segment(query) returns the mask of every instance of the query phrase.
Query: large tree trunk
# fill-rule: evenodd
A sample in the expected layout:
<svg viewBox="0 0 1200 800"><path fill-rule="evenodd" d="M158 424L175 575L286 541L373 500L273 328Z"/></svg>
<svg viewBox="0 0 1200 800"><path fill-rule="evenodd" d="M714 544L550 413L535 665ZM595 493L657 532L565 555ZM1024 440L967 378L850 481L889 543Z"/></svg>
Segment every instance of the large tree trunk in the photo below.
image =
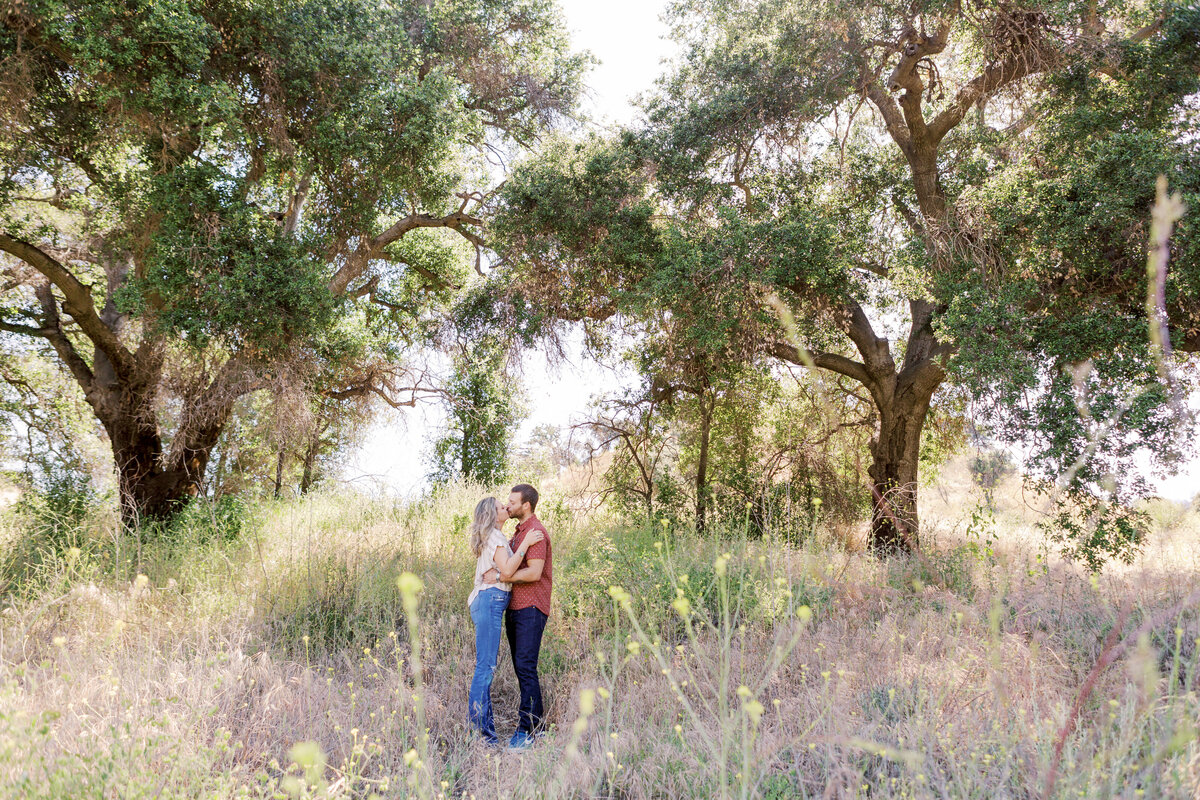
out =
<svg viewBox="0 0 1200 800"><path fill-rule="evenodd" d="M873 506L869 544L871 550L882 554L915 550L919 544L918 495L918 472L922 432L934 394L946 376L936 357L944 348L939 345L931 327L934 306L925 301L910 301L911 326L903 363L899 371L877 377L871 391L879 416L879 426L871 442L872 463L868 471L871 482Z"/></svg>
<svg viewBox="0 0 1200 800"><path fill-rule="evenodd" d="M927 397L923 408L908 402L896 401L890 408L880 409L879 429L871 442L872 463L868 470L871 482L873 501L869 546L872 551L882 554L913 550L917 548L919 528L917 508L918 472L921 432L928 407Z"/></svg>
<svg viewBox="0 0 1200 800"><path fill-rule="evenodd" d="M168 520L199 492L208 454L204 452L203 459L194 459L190 465L164 469L162 465L162 443L157 435L128 436L113 438L110 432L114 457L118 474L120 509L123 524L131 527L146 522L160 522Z"/></svg>
<svg viewBox="0 0 1200 800"><path fill-rule="evenodd" d="M871 444L872 464L868 470L874 500L869 546L872 551L882 554L915 549L918 543L917 486L921 434L934 394L947 375L940 361L950 352L949 346L938 341L931 324L936 306L924 299L910 300L911 325L902 363L898 370L887 339L877 336L861 305L849 298L837 318L863 358L860 363L838 353L807 353L787 343L774 342L771 353L794 364L830 370L861 383L869 391L880 422Z"/></svg>
<svg viewBox="0 0 1200 800"><path fill-rule="evenodd" d="M40 326L6 325L6 330L46 340L83 391L84 396L108 434L118 476L121 519L127 525L169 518L200 491L210 454L232 413L234 400L257 387L253 375L244 363L233 357L225 362L207 385L192 387L180 401L181 410L170 451L166 453L158 422L158 394L162 387L166 341L153 334L149 323L136 349L131 351L123 337L127 322L115 304L116 290L124 284L132 264L114 256L102 264L109 282L104 307L97 310L92 289L49 253L25 241L0 233L0 251L21 260L43 276L31 285L41 313ZM94 348L90 362L80 353L80 337ZM64 312L72 318L75 327L69 333L61 318Z"/></svg>
<svg viewBox="0 0 1200 800"><path fill-rule="evenodd" d="M320 445L320 436L318 432L310 438L309 444L305 452L302 476L299 490L301 495L306 495L312 487L315 475L314 468Z"/></svg>
<svg viewBox="0 0 1200 800"><path fill-rule="evenodd" d="M221 403L200 422L194 412L177 433L182 438L169 453L165 452L154 411L153 381L141 384L145 390L135 392L123 387L108 387L103 397L94 407L108 434L118 475L119 501L122 523L129 527L145 522L167 521L200 492L211 453L232 411L232 400ZM213 394L206 390L191 405L206 404Z"/></svg>

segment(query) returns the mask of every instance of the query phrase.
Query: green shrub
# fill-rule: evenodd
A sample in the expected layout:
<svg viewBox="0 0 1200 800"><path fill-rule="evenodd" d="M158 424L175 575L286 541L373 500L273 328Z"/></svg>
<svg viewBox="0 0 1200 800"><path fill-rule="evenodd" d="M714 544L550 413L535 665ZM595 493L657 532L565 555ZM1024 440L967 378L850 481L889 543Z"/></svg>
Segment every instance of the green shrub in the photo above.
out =
<svg viewBox="0 0 1200 800"><path fill-rule="evenodd" d="M290 657L303 659L315 653L330 653L370 646L403 628L403 609L394 584L400 570L388 562L352 562L332 553L327 557L310 563L303 573L284 573L273 579L271 606L262 614L267 642Z"/></svg>
<svg viewBox="0 0 1200 800"><path fill-rule="evenodd" d="M16 503L4 512L3 517L10 532L6 542L0 544L0 591L23 593L34 592L52 583L67 561L76 566L82 553L94 554L103 548L103 542L96 534L94 522L103 514L101 498L94 491L89 478L68 473L51 476L40 488L27 488Z"/></svg>
<svg viewBox="0 0 1200 800"><path fill-rule="evenodd" d="M170 523L168 537L172 539L186 539L195 544L204 545L216 542L229 543L236 542L251 521L251 510L244 499L233 496L227 496L212 500L195 497Z"/></svg>
<svg viewBox="0 0 1200 800"><path fill-rule="evenodd" d="M887 579L889 586L902 592L920 591L924 586L937 586L952 592L967 600L973 599L977 590L973 573L977 550L972 544L946 550L926 549L915 555L897 555L887 562Z"/></svg>

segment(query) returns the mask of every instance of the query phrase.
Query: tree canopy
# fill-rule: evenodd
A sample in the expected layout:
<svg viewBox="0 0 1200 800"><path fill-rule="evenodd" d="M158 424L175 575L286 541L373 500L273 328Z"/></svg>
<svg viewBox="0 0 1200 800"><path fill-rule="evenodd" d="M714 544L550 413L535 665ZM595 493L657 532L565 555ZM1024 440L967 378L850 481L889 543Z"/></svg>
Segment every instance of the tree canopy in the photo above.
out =
<svg viewBox="0 0 1200 800"><path fill-rule="evenodd" d="M1200 208L1200 152L1194 135L1200 54L1200 11L1183 5L957 2L839 4L790 0L732 1L672 3L669 17L684 53L645 103L643 122L615 137L557 141L518 169L505 188L494 226L519 294L556 320L603 320L659 326L679 358L721 369L767 357L809 366L865 388L876 411L870 473L875 508L871 542L882 549L914 545L917 533L916 494L922 432L937 390L953 384L968 392L998 436L1028 446L1033 476L1057 481L1058 530L1096 558L1131 555L1142 530L1127 503L1141 488L1128 468L1134 451L1145 446L1166 466L1179 455L1180 429L1193 423L1171 406L1148 330L1146 254L1151 207L1160 173L1190 208ZM1200 348L1200 262L1193 215L1177 228L1160 300L1148 313L1165 317L1174 349L1167 372Z"/></svg>

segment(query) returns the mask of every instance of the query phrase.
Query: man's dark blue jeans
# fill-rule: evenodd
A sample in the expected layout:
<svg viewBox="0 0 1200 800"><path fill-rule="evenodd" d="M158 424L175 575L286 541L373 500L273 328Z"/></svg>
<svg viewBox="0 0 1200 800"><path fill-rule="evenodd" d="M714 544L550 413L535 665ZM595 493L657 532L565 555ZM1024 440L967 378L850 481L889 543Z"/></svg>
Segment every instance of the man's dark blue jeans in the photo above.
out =
<svg viewBox="0 0 1200 800"><path fill-rule="evenodd" d="M506 633L510 646L514 668L519 685L520 693L519 720L517 732L531 735L540 731L544 717L543 702L537 670L541 641L548 617L538 608L532 606L527 608L506 610Z"/></svg>

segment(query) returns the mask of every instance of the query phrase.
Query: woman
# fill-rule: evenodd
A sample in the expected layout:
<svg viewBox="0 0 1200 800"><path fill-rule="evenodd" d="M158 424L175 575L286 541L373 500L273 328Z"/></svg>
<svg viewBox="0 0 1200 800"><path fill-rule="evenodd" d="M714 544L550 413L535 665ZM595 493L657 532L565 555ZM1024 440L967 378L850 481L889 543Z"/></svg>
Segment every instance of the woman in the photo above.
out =
<svg viewBox="0 0 1200 800"><path fill-rule="evenodd" d="M474 585L468 603L476 634L476 666L468 697L470 725L479 732L488 744L497 744L490 691L498 659L503 616L509 602L511 583L487 583L483 576L494 567L501 573L512 574L520 564L528 548L544 538L540 532L530 532L514 554L500 528L509 517L507 509L491 496L477 503L469 534L469 545L476 558Z"/></svg>

